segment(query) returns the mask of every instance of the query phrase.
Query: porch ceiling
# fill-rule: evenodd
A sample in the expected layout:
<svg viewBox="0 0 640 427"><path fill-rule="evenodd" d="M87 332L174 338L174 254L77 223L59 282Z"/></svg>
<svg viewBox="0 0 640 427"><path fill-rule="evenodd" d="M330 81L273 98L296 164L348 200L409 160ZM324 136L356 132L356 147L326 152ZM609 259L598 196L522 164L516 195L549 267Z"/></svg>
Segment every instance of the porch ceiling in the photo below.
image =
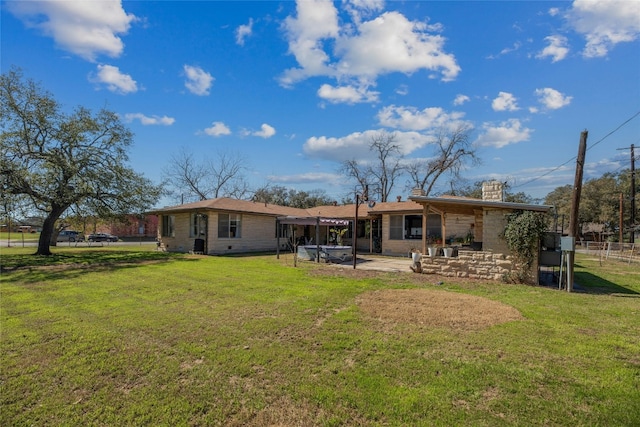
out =
<svg viewBox="0 0 640 427"><path fill-rule="evenodd" d="M516 210L524 210L540 212L547 212L553 208L550 206L505 202L485 201L476 199L452 197L441 197L437 198L433 197L415 196L411 196L411 200L421 205L428 205L430 210L438 213L442 213L462 215L474 215L475 211L487 209L499 209L511 211Z"/></svg>

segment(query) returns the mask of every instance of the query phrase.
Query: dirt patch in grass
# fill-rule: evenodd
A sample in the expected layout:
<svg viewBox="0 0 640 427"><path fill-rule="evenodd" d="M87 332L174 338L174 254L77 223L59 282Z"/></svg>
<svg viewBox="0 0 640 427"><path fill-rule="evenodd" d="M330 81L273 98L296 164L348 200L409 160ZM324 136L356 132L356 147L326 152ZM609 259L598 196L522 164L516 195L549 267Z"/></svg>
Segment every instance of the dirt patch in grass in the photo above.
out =
<svg viewBox="0 0 640 427"><path fill-rule="evenodd" d="M334 277L343 277L355 279L379 279L390 285L395 283L412 284L421 286L430 285L442 285L442 283L464 285L474 285L487 283L487 279L475 279L469 278L444 276L433 274L416 274L411 271L407 262L406 271L398 271L368 270L358 268L354 269L351 266L327 264L317 264L309 262L310 263L301 263L307 270L309 274L313 276Z"/></svg>
<svg viewBox="0 0 640 427"><path fill-rule="evenodd" d="M482 297L445 291L426 289L389 289L366 292L357 297L356 302L363 313L383 323L400 323L449 328L460 330L476 330L511 321L523 319L521 313L514 308L505 304Z"/></svg>

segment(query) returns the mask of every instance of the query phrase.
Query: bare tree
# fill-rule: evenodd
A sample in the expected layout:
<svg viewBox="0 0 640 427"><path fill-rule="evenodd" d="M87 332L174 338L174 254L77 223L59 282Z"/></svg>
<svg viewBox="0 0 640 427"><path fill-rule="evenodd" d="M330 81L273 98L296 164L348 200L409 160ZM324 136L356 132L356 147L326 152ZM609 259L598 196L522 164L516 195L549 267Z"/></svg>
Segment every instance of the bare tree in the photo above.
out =
<svg viewBox="0 0 640 427"><path fill-rule="evenodd" d="M423 160L415 160L408 163L406 168L410 178L408 185L409 189L419 188L425 191L426 195L430 194L439 178L444 174L450 174L454 178L458 178L462 167L467 163L474 165L479 163L479 159L469 139L472 130L470 126L463 124L452 130L442 128L438 133L435 146L436 152L434 158Z"/></svg>
<svg viewBox="0 0 640 427"><path fill-rule="evenodd" d="M238 184L244 183L242 176L242 172L245 168L243 159L237 154L233 154L218 152L216 159L208 161L208 166L210 173L211 181L213 185L213 197L216 198L223 196L227 196L238 190Z"/></svg>
<svg viewBox="0 0 640 427"><path fill-rule="evenodd" d="M175 197L190 200L205 200L210 198L227 197L243 198L249 191L248 186L242 174L245 168L244 161L239 155L219 152L214 159L197 159L191 151L183 147L180 151L172 156L169 164L163 170L164 178L171 188L171 193Z"/></svg>
<svg viewBox="0 0 640 427"><path fill-rule="evenodd" d="M369 186L370 195L377 195L380 202L386 202L389 197L397 179L404 173L404 167L402 161L402 155L400 147L396 141L396 134L381 131L372 137L369 146L370 150L375 154L376 161L372 163L367 163L359 162L354 159L342 163L341 172L357 182L362 187Z"/></svg>
<svg viewBox="0 0 640 427"><path fill-rule="evenodd" d="M353 159L345 161L341 164L339 172L347 176L355 181L358 187L365 188L372 179L368 174L369 170L365 166L360 164L357 160Z"/></svg>

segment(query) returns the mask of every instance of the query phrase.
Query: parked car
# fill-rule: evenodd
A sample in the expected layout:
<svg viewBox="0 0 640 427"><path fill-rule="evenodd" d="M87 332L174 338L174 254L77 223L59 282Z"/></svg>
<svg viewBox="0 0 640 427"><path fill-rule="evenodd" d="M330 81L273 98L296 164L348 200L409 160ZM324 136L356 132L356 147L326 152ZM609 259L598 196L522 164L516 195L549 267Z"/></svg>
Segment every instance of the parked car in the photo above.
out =
<svg viewBox="0 0 640 427"><path fill-rule="evenodd" d="M103 241L112 242L116 242L118 241L118 237L114 235L107 233L93 233L95 234L91 234L86 238L90 242L105 242Z"/></svg>
<svg viewBox="0 0 640 427"><path fill-rule="evenodd" d="M62 230L64 231L60 231L56 240L56 241L61 242L74 242L78 241L80 242L84 240L84 237L80 232L72 230Z"/></svg>

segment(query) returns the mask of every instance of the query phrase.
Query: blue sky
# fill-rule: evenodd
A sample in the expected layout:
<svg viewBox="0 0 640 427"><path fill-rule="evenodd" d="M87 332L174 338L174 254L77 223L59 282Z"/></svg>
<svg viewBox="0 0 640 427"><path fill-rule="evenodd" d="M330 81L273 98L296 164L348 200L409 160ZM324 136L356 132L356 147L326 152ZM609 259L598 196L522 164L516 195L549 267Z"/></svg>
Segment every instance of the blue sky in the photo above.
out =
<svg viewBox="0 0 640 427"><path fill-rule="evenodd" d="M589 130L585 179L630 167L629 152L620 149L640 142L640 1L437 1L381 1L377 0L315 1L24 1L2 1L1 70L18 65L27 77L38 81L69 109L79 104L96 110L105 106L118 113L136 135L130 154L131 167L158 183L171 156L185 147L203 160L224 153L242 156L246 166L245 177L254 189L269 184L304 190L322 188L337 199L352 193L355 186L338 173L340 162L352 159L367 162L370 138L382 129L394 133L407 159L431 157L434 134L442 128L464 124L473 127L471 138L483 163L462 172L470 182L491 178L509 182L513 189L541 198L558 186L573 183L580 132ZM402 178L392 192L405 198L409 193ZM446 191L444 179L437 191Z"/></svg>

